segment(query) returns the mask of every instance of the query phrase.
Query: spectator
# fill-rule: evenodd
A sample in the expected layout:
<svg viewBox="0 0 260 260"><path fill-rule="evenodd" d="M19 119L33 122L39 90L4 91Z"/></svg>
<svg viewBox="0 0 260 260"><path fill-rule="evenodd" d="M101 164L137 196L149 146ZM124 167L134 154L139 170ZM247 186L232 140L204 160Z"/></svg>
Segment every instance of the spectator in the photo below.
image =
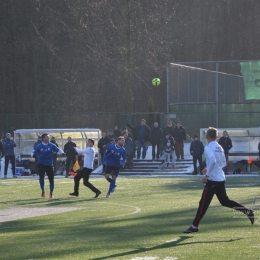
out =
<svg viewBox="0 0 260 260"><path fill-rule="evenodd" d="M141 151L141 147L142 149L142 159L145 159L146 155L146 152L148 148L148 144L147 144L150 140L150 129L146 124L146 120L144 119L142 119L140 125L134 127L127 123L127 127L128 125L134 132L134 138L136 142L137 152L137 159L140 159Z"/></svg>
<svg viewBox="0 0 260 260"><path fill-rule="evenodd" d="M4 156L4 150L2 141L0 138L0 175L1 173L1 161Z"/></svg>
<svg viewBox="0 0 260 260"><path fill-rule="evenodd" d="M37 142L34 143L34 145L33 149L35 150L37 146L38 145L42 143L42 136L38 136ZM35 174L38 174L38 154L36 154L35 159Z"/></svg>
<svg viewBox="0 0 260 260"><path fill-rule="evenodd" d="M11 138L11 134L7 132L5 140L4 139L3 144L5 159L4 177L5 178L7 178L7 174L8 166L9 162L11 162L12 168L13 177L16 178L17 178L16 174L15 173L15 160L14 147L16 147L16 143Z"/></svg>
<svg viewBox="0 0 260 260"><path fill-rule="evenodd" d="M116 125L115 124L113 131L114 129L114 135L118 138L120 135L121 137L121 132L118 126Z"/></svg>
<svg viewBox="0 0 260 260"><path fill-rule="evenodd" d="M169 138L167 143L165 147L164 145L163 152L164 150L163 155L163 160L162 169L164 169L166 165L167 162L167 166L168 168L170 161L171 156L172 158L172 168L176 168L175 165L174 145L172 143L170 139Z"/></svg>
<svg viewBox="0 0 260 260"><path fill-rule="evenodd" d="M98 141L98 145L99 151L101 158L101 162L103 162L104 153L105 153L107 145L110 141L108 137L107 138L107 133L103 132L102 135L101 139Z"/></svg>
<svg viewBox="0 0 260 260"><path fill-rule="evenodd" d="M128 138L129 136L132 140L133 141L134 141L133 138L132 134L128 131L127 127L123 127L122 129L121 127L121 134L123 137L124 133L127 133L128 134Z"/></svg>
<svg viewBox="0 0 260 260"><path fill-rule="evenodd" d="M71 161L73 165L75 164L77 157L77 151L73 148L77 146L76 145L73 141L72 143L72 139L69 135L68 140L69 141L65 144L64 148L64 152L66 155L66 179L69 175L70 165Z"/></svg>
<svg viewBox="0 0 260 260"><path fill-rule="evenodd" d="M163 135L165 138L167 132L168 133L173 137L174 135L174 129L171 121L169 121L168 120L167 125L163 130Z"/></svg>
<svg viewBox="0 0 260 260"><path fill-rule="evenodd" d="M116 140L115 141L117 140L117 136L114 134L114 130L112 129L110 129L109 132L108 136L108 140L111 140L112 138Z"/></svg>
<svg viewBox="0 0 260 260"><path fill-rule="evenodd" d="M202 155L204 152L204 148L203 143L199 140L198 135L195 135L194 137L194 141L191 143L190 148L190 154L191 154L193 158L193 162L194 170L192 174L195 175L197 175L197 161L199 162L200 172L201 173L203 169L202 160Z"/></svg>
<svg viewBox="0 0 260 260"><path fill-rule="evenodd" d="M174 135L173 135L175 142L175 149L177 160L179 160L181 156L182 161L184 158L184 142L186 139L186 132L182 125L180 121L179 122L178 120L177 125L174 129Z"/></svg>
<svg viewBox="0 0 260 260"><path fill-rule="evenodd" d="M56 175L57 169L57 153L54 149L53 151L53 163L54 171L54 175ZM52 137L50 143L54 144L55 145L59 148L58 144L56 142L55 137Z"/></svg>
<svg viewBox="0 0 260 260"><path fill-rule="evenodd" d="M223 131L223 135L219 140L219 145L221 145L224 151L225 156L226 160L226 165L223 170L226 175L228 174L228 162L229 150L233 147L232 142L232 141L229 137L227 131Z"/></svg>
<svg viewBox="0 0 260 260"><path fill-rule="evenodd" d="M133 167L133 142L131 138L129 137L127 132L125 132L124 134L123 132L124 139L125 137L125 142L124 147L126 151L127 160L125 166L125 167L129 167L127 168L132 169Z"/></svg>
<svg viewBox="0 0 260 260"><path fill-rule="evenodd" d="M258 144L258 150L259 152L258 155L260 159L260 141Z"/></svg>
<svg viewBox="0 0 260 260"><path fill-rule="evenodd" d="M170 139L171 145L173 145L174 147L175 141L174 143L174 138L171 136L170 136L169 132L168 134L167 132L165 137L163 137L162 142L163 147L165 147L167 144ZM162 153L163 155L163 152Z"/></svg>
<svg viewBox="0 0 260 260"><path fill-rule="evenodd" d="M154 122L154 126L151 130L151 136L152 152L152 159L155 160L155 147L157 147L156 158L158 161L160 153L160 148L162 136L162 129L160 128L159 127L157 122Z"/></svg>

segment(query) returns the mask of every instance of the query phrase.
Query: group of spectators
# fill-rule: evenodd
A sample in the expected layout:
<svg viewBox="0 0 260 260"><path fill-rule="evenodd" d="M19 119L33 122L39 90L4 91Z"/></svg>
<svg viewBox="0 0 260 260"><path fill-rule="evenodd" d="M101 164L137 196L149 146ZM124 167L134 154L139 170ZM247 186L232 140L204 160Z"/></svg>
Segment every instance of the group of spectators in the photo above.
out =
<svg viewBox="0 0 260 260"><path fill-rule="evenodd" d="M104 132L102 133L102 137L98 143L99 152L101 156L101 160L103 161L103 157L108 145L116 141L119 136L124 136L125 140L125 144L124 147L126 151L127 156L127 160L125 168L133 168L133 158L141 159L145 159L149 143L152 145L152 158L153 160L162 158L163 162L162 167L168 166L171 158L172 160L172 167L175 168L175 155L177 158L177 160L184 159L184 142L186 139L186 132L180 121L178 121L176 127L173 127L172 122L169 121L164 129L160 128L158 123L155 121L152 128L146 125L146 120L141 118L140 124L135 126L128 123L126 127L123 127L120 131L117 125L112 129L110 129L108 133ZM128 132L128 128L131 130L132 134Z"/></svg>

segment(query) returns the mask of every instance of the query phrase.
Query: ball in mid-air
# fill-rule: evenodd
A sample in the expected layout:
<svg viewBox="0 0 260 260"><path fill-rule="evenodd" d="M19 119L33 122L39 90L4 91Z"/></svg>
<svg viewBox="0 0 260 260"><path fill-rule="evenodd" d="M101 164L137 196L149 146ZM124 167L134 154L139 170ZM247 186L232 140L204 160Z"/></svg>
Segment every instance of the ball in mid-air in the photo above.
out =
<svg viewBox="0 0 260 260"><path fill-rule="evenodd" d="M160 79L159 78L155 78L152 80L152 84L155 86L159 86L160 84Z"/></svg>

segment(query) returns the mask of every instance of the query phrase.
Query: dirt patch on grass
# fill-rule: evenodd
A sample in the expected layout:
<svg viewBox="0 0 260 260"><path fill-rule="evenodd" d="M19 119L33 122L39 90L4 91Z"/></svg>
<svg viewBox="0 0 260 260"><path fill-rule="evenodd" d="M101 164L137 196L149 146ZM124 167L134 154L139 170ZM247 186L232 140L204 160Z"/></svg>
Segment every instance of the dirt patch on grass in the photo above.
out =
<svg viewBox="0 0 260 260"><path fill-rule="evenodd" d="M6 222L11 221L28 218L53 214L57 214L67 212L73 211L81 209L82 208L72 207L48 207L44 207L40 208L12 208L8 209L0 210L0 222Z"/></svg>

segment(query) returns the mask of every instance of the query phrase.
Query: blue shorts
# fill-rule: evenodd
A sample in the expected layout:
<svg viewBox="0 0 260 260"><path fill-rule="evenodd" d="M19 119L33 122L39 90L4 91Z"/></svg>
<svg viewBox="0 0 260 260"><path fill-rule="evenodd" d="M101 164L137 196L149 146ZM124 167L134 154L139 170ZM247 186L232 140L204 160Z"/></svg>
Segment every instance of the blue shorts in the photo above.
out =
<svg viewBox="0 0 260 260"><path fill-rule="evenodd" d="M112 166L107 165L106 168L106 174L111 174L117 176L118 176L119 172L121 168L121 165L120 167Z"/></svg>

